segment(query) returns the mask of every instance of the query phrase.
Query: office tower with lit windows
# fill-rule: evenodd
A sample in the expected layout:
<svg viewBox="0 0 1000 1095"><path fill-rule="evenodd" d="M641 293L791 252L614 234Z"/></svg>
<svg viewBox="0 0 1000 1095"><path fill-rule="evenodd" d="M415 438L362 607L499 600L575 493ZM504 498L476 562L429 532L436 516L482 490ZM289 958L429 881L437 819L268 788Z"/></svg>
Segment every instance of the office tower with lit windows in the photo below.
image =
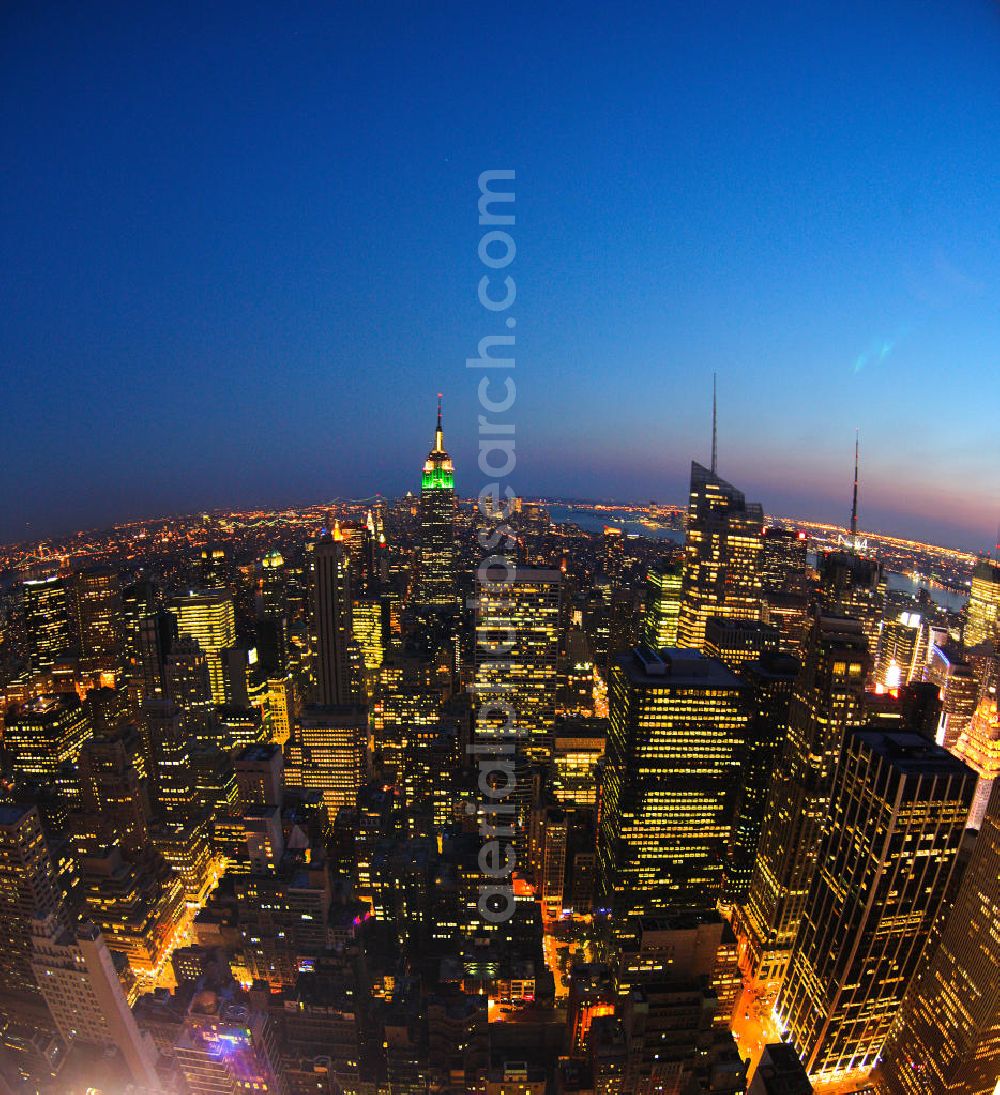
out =
<svg viewBox="0 0 1000 1095"><path fill-rule="evenodd" d="M71 599L66 580L57 573L41 578L24 580L23 585L23 610L31 669L35 672L49 672L57 660L68 655L75 646Z"/></svg>
<svg viewBox="0 0 1000 1095"><path fill-rule="evenodd" d="M748 685L749 720L747 730L747 751L742 770L739 804L732 843L726 862L722 900L728 905L742 903L746 899L760 840L762 824L775 767L785 743L792 690L800 668L798 660L790 655L771 650L754 661L745 661L738 667L738 674Z"/></svg>
<svg viewBox="0 0 1000 1095"><path fill-rule="evenodd" d="M972 648L986 641L1000 642L1000 561L985 556L978 561L973 571L970 593L966 608L966 618L963 638L966 648Z"/></svg>
<svg viewBox="0 0 1000 1095"><path fill-rule="evenodd" d="M194 559L194 568L198 585L202 590L227 589L231 579L229 564L225 548L218 544L209 544L200 548Z"/></svg>
<svg viewBox="0 0 1000 1095"><path fill-rule="evenodd" d="M747 620L760 620L762 591L761 568L762 537L764 517L760 504L747 503L743 494L711 470L692 462L683 579L683 588L678 632L680 646L704 650L706 622L713 617Z"/></svg>
<svg viewBox="0 0 1000 1095"><path fill-rule="evenodd" d="M74 930L67 930L56 917L34 920L32 964L36 981L60 1033L69 1044L81 1044L120 1054L139 1090L153 1092L161 1089L156 1067L158 1054L150 1036L140 1031L131 1010L109 950L95 924L85 922Z"/></svg>
<svg viewBox="0 0 1000 1095"><path fill-rule="evenodd" d="M85 819L85 829L94 837L96 846L118 843L127 854L138 854L148 842L151 811L147 783L147 759L142 738L137 728L128 721L96 734L83 745L78 761L80 810Z"/></svg>
<svg viewBox="0 0 1000 1095"><path fill-rule="evenodd" d="M777 628L757 620L738 620L712 616L706 623L704 652L708 657L717 658L737 673L742 663L756 661L769 652L777 652L782 647L782 636Z"/></svg>
<svg viewBox="0 0 1000 1095"><path fill-rule="evenodd" d="M848 732L834 780L826 832L775 1011L815 1084L869 1071L878 1058L943 901L963 835L976 777L966 766L931 741L911 731L890 732L868 729Z"/></svg>
<svg viewBox="0 0 1000 1095"><path fill-rule="evenodd" d="M898 689L912 681L921 680L928 655L929 629L918 613L902 611L896 618L883 620L879 641L875 670L876 685L891 691Z"/></svg>
<svg viewBox="0 0 1000 1095"><path fill-rule="evenodd" d="M135 634L134 653L128 657L130 691L138 708L146 698L163 695L165 686L164 674L166 658L177 641L177 618L171 613L160 608L137 620Z"/></svg>
<svg viewBox="0 0 1000 1095"><path fill-rule="evenodd" d="M86 710L75 693L57 693L39 696L16 708L6 717L3 744L15 783L26 782L49 786L55 783L61 767L66 764L76 765L85 742L92 732Z"/></svg>
<svg viewBox="0 0 1000 1095"><path fill-rule="evenodd" d="M614 659L610 684L610 708L596 857L604 906L610 909L617 933L625 931L629 917L684 910L713 911L721 893L725 855L731 843L738 802L741 765L745 759L747 734L746 685L720 663L692 650L676 648L657 652L641 647Z"/></svg>
<svg viewBox="0 0 1000 1095"><path fill-rule="evenodd" d="M980 701L967 728L962 732L952 752L975 772L978 781L972 807L968 819L968 828L979 829L983 822L993 787L1000 776L1000 717L996 694L986 694Z"/></svg>
<svg viewBox="0 0 1000 1095"><path fill-rule="evenodd" d="M374 680L384 657L386 642L386 604L380 599L365 598L360 600L355 598L352 609L352 635L361 655L367 678Z"/></svg>
<svg viewBox="0 0 1000 1095"><path fill-rule="evenodd" d="M882 1095L994 1095L1000 1068L1000 984L996 975L1000 964L1000 797L1000 784L994 784L991 801L960 883L952 909L947 914L938 946L925 952L915 977L911 980L890 1035L884 1047L876 1077L876 1090Z"/></svg>
<svg viewBox="0 0 1000 1095"><path fill-rule="evenodd" d="M369 711L366 705L308 705L297 721L285 749L285 779L288 786L319 790L332 818L341 806L353 806L360 790L367 777L367 750L369 730Z"/></svg>
<svg viewBox="0 0 1000 1095"><path fill-rule="evenodd" d="M774 593L800 589L807 580L808 560L808 537L803 531L771 525L763 529L763 540L761 566L762 585L766 593Z"/></svg>
<svg viewBox="0 0 1000 1095"><path fill-rule="evenodd" d="M207 659L211 691L214 704L223 706L227 701L227 692L221 652L236 645L235 607L231 594L226 589L211 589L204 592L193 592L175 599L170 608L177 620L179 637L190 637L197 641Z"/></svg>
<svg viewBox="0 0 1000 1095"><path fill-rule="evenodd" d="M158 814L170 820L183 821L196 812L197 804L191 758L194 742L176 704L171 699L150 699L143 706L142 723L151 762L150 783L150 794Z"/></svg>
<svg viewBox="0 0 1000 1095"><path fill-rule="evenodd" d="M871 652L876 652L884 612L886 593L886 581L883 566L873 557L852 551L831 551L820 557L818 566L820 577L817 593L817 604L825 615L838 614L852 617L860 621Z"/></svg>
<svg viewBox="0 0 1000 1095"><path fill-rule="evenodd" d="M357 698L357 683L354 679L352 656L353 643L351 578L349 561L340 529L335 525L333 532L316 541L310 556L311 641L313 652L314 701L321 706L348 704Z"/></svg>
<svg viewBox="0 0 1000 1095"><path fill-rule="evenodd" d="M83 859L81 888L85 917L94 922L102 934L109 949L124 956L135 973L141 975L156 975L161 969L185 911L183 880L152 847L133 860L125 858L118 846L111 846Z"/></svg>
<svg viewBox="0 0 1000 1095"><path fill-rule="evenodd" d="M562 571L520 569L507 581L479 585L476 620L476 690L484 704L487 699L511 706L515 712L511 721L524 732L524 749L532 759L548 760L551 755L558 692L563 580Z"/></svg>
<svg viewBox="0 0 1000 1095"><path fill-rule="evenodd" d="M32 968L33 943L32 925L35 918L63 917L62 898L54 866L46 843L37 809L31 806L0 804L0 955L0 1015L8 1021L29 1020L42 1027L50 1019L44 1000L39 993Z"/></svg>
<svg viewBox="0 0 1000 1095"><path fill-rule="evenodd" d="M422 469L419 511L420 522L418 568L414 601L417 605L433 608L451 608L457 604L455 525L457 506L454 484L454 465L444 446L439 398L434 444Z"/></svg>
<svg viewBox="0 0 1000 1095"><path fill-rule="evenodd" d="M213 698L208 655L202 649L197 640L188 635L175 641L165 658L163 671L164 683L163 696L173 702L179 710L182 723L187 736L202 742L215 740L217 735L214 720L215 703Z"/></svg>
<svg viewBox="0 0 1000 1095"><path fill-rule="evenodd" d="M968 728L977 705L979 689L973 666L959 649L947 642L944 646L933 645L925 672L925 679L938 688L942 703L937 742L952 751L963 732Z"/></svg>
<svg viewBox="0 0 1000 1095"><path fill-rule="evenodd" d="M156 612L159 605L158 593L154 582L143 580L125 586L121 593L121 623L123 655L125 666L137 666L139 659L139 629L140 621Z"/></svg>
<svg viewBox="0 0 1000 1095"><path fill-rule="evenodd" d="M416 651L403 649L389 651L378 671L377 695L374 712L374 745L380 767L388 777L394 778L402 771L404 751L413 734L424 728L436 726L440 722L443 694L438 662Z"/></svg>
<svg viewBox="0 0 1000 1095"><path fill-rule="evenodd" d="M603 533L602 570L613 589L622 582L625 559L625 538L623 529L617 526L604 526Z"/></svg>
<svg viewBox="0 0 1000 1095"><path fill-rule="evenodd" d="M607 724L605 719L583 718L570 718L557 721L553 742L551 786L557 802L566 809L593 808L597 803L597 769L605 751Z"/></svg>
<svg viewBox="0 0 1000 1095"><path fill-rule="evenodd" d="M587 635L580 626L572 625L566 633L564 654L562 660L562 677L559 690L558 709L564 715L588 718L595 714L595 668Z"/></svg>
<svg viewBox="0 0 1000 1095"><path fill-rule="evenodd" d="M92 567L79 571L75 576L75 602L79 649L82 657L114 660L120 651L121 639L121 588L117 572L111 567Z"/></svg>
<svg viewBox="0 0 1000 1095"><path fill-rule="evenodd" d="M678 640L678 624L681 602L683 567L683 556L679 554L659 559L649 567L646 576L646 597L642 628L642 642L654 650L677 646Z"/></svg>
<svg viewBox="0 0 1000 1095"><path fill-rule="evenodd" d="M260 614L272 620L279 620L284 616L286 609L285 599L286 595L287 570L284 558L278 550L271 550L264 555L261 561Z"/></svg>
<svg viewBox="0 0 1000 1095"><path fill-rule="evenodd" d="M833 780L845 732L864 724L864 687L870 664L868 645L859 621L845 617L817 615L789 704L788 733L771 785L762 825L762 835L751 877L747 900L734 913L734 924L753 981L769 995L783 980L811 882L828 809Z"/></svg>

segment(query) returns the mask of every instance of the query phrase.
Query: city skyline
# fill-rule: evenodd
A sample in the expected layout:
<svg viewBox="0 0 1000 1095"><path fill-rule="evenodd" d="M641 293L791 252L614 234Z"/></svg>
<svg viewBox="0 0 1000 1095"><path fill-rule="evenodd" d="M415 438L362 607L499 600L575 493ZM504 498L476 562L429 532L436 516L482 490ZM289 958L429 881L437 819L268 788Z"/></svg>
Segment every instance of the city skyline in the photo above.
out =
<svg viewBox="0 0 1000 1095"><path fill-rule="evenodd" d="M280 22L265 8L218 8L188 36L189 21L138 11L105 20L11 10L5 24L3 147L12 168L0 183L6 320L0 346L10 386L2 417L7 446L0 540L49 534L152 514L413 489L411 453L426 450L425 405L443 389L459 486L475 465L475 386L463 366L480 335L475 177L492 166L516 170L518 201L518 491L527 494L683 501L689 460L706 460L710 373L720 374L720 468L769 511L831 519L841 514L854 428L862 432L862 524L978 550L992 546L1000 503L992 471L1000 463L991 377L999 343L995 187L1000 90L993 62L1000 32L996 10L973 2L915 10L901 3L835 14L811 4L773 19L734 11L725 37L709 13L637 11L625 27L585 7L571 24L516 9L481 42L464 11L309 12ZM501 94L494 60L517 57Z"/></svg>

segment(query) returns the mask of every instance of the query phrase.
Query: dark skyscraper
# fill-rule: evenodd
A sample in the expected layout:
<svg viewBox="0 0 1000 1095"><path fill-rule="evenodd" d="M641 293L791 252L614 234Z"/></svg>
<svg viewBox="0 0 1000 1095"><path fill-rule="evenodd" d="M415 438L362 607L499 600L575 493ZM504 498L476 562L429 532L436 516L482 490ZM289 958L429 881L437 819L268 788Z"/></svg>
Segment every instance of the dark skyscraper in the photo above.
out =
<svg viewBox="0 0 1000 1095"><path fill-rule="evenodd" d="M738 669L739 676L749 684L750 715L746 758L742 770L740 801L732 845L725 871L724 900L729 904L745 901L760 840L762 823L775 766L783 748L787 733L789 708L793 686L800 668L798 660L787 654L772 651L763 654L759 660L743 662Z"/></svg>
<svg viewBox="0 0 1000 1095"><path fill-rule="evenodd" d="M771 787L747 903L737 911L736 923L754 980L770 992L777 988L783 979L816 863L816 857L827 815L833 778L845 731L862 725L864 684L870 663L867 643L860 625L854 618L817 616L790 702L788 736Z"/></svg>
<svg viewBox="0 0 1000 1095"><path fill-rule="evenodd" d="M423 467L421 479L419 558L415 603L421 606L445 608L454 606L457 601L455 574L455 533L456 499L454 487L454 468L450 457L444 447L440 402L439 398L434 444Z"/></svg>
<svg viewBox="0 0 1000 1095"><path fill-rule="evenodd" d="M332 534L316 541L311 560L312 633L314 658L315 701L324 706L346 704L355 698L351 667L352 619L351 582L349 560L339 527L335 527Z"/></svg>
<svg viewBox="0 0 1000 1095"><path fill-rule="evenodd" d="M835 778L827 829L776 1010L814 1083L837 1080L853 1073L863 1075L875 1064L943 901L961 841L976 777L966 766L926 738L910 731L891 733L870 729L848 733Z"/></svg>

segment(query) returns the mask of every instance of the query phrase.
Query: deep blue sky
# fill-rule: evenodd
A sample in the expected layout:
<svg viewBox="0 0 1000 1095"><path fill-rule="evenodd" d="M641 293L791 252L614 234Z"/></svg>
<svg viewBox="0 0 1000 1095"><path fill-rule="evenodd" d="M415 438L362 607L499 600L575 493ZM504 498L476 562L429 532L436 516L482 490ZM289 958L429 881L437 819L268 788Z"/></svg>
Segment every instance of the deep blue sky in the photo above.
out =
<svg viewBox="0 0 1000 1095"><path fill-rule="evenodd" d="M463 3L4 4L0 13L0 359L2 363L0 538L15 539L154 514L247 503L278 503L413 488L432 433L435 392L446 392L446 434L464 492L476 491L475 380L463 363L491 326L477 302L477 174L488 167L517 170L517 488L524 492L682 500L690 458L708 459L711 371L720 373L720 470L773 512L847 519L854 426L863 431L862 525L981 548L991 542L1000 510L1000 369L1000 7L986 0L492 6Z"/></svg>

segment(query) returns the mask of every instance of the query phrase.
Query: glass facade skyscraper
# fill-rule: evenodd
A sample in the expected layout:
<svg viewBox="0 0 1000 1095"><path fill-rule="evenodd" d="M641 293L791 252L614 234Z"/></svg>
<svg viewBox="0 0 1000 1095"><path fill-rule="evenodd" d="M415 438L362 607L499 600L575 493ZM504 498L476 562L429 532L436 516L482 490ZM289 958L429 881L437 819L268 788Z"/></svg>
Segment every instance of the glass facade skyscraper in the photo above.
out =
<svg viewBox="0 0 1000 1095"><path fill-rule="evenodd" d="M721 894L724 860L732 839L747 732L746 685L721 663L691 650L677 648L656 652L643 646L614 658L611 674L609 726L603 774L597 852L603 906L609 908L616 931L626 931L628 916L658 915L668 911L713 911Z"/></svg>

